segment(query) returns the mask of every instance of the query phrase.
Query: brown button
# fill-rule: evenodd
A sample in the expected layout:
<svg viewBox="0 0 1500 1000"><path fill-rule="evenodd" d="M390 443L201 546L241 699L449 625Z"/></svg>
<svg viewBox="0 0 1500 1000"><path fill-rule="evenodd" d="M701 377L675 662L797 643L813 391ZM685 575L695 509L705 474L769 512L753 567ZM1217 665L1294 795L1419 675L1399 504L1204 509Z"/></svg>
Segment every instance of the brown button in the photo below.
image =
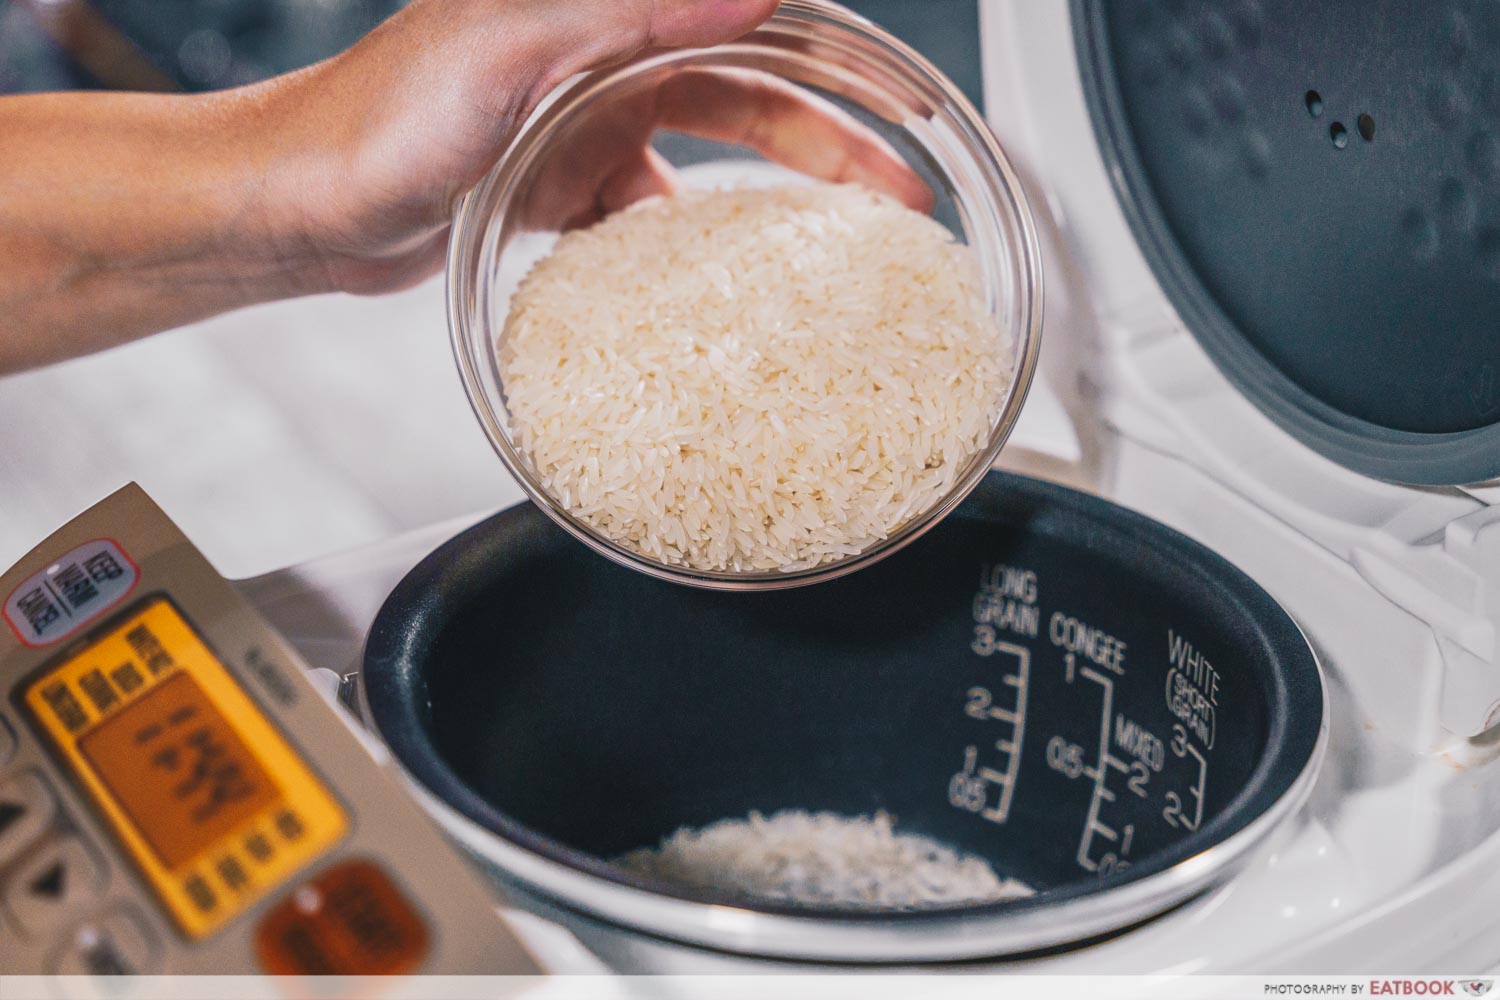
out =
<svg viewBox="0 0 1500 1000"><path fill-rule="evenodd" d="M364 859L341 863L295 889L262 920L256 932L257 957L262 967L272 975L393 975L414 971L426 956L430 945L427 927L401 892L378 866Z"/></svg>

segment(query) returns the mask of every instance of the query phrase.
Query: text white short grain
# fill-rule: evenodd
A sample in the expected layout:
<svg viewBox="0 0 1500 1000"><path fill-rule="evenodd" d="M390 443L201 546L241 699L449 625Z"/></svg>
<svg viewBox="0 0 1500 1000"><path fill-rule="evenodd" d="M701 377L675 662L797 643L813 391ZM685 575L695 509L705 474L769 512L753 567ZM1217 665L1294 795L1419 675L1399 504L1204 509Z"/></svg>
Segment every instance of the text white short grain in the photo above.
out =
<svg viewBox="0 0 1500 1000"><path fill-rule="evenodd" d="M616 864L632 873L687 889L708 890L742 901L788 904L811 907L874 910L904 910L986 903L1033 896L1033 890L1017 880L1000 877L984 859L960 852L928 837L895 831L894 818L882 810L871 816L850 817L828 812L782 811L767 817L753 811L747 819L725 819L699 829L681 828L655 848L638 849L616 859Z"/></svg>
<svg viewBox="0 0 1500 1000"><path fill-rule="evenodd" d="M813 184L684 193L647 199L588 228L565 234L519 285L496 350L511 432L525 463L548 495L601 536L664 565L733 573L801 570L860 553L941 501L988 439L1010 385L1009 338L988 310L975 256L938 222L857 185Z"/></svg>

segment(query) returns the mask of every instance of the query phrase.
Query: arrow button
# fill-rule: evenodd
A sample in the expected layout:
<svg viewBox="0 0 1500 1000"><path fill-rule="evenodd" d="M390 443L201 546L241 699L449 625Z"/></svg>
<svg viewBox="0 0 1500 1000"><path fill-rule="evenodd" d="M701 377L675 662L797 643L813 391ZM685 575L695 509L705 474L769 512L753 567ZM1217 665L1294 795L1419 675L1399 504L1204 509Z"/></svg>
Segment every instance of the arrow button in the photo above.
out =
<svg viewBox="0 0 1500 1000"><path fill-rule="evenodd" d="M50 937L67 921L78 919L82 911L92 910L103 897L107 879L103 862L76 835L66 835L45 844L26 861L6 884L5 904L25 934L35 939Z"/></svg>
<svg viewBox="0 0 1500 1000"><path fill-rule="evenodd" d="M27 772L0 786L0 868L17 859L51 824L58 808L56 800L48 785L35 772Z"/></svg>
<svg viewBox="0 0 1500 1000"><path fill-rule="evenodd" d="M45 872L29 884L29 890L32 895L54 900L64 899L65 892L67 869L61 861L47 868Z"/></svg>
<svg viewBox="0 0 1500 1000"><path fill-rule="evenodd" d="M26 815L26 807L18 802L0 802L0 837L16 822Z"/></svg>

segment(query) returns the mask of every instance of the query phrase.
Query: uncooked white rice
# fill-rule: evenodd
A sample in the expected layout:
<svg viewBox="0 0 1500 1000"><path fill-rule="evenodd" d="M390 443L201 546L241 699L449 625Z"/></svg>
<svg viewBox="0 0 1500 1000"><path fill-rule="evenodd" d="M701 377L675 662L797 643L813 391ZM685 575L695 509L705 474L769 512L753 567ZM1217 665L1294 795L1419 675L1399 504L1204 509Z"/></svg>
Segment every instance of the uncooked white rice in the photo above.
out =
<svg viewBox="0 0 1500 1000"><path fill-rule="evenodd" d="M854 185L815 184L684 193L647 199L589 228L565 234L519 285L497 351L513 436L531 470L551 497L600 534L660 563L716 571L798 570L860 552L938 502L986 439L1009 386L1007 336L987 311L975 256L938 223L880 194Z"/></svg>
<svg viewBox="0 0 1500 1000"><path fill-rule="evenodd" d="M637 849L615 860L618 865L637 874L690 889L713 890L749 902L759 901L827 908L904 910L989 902L1033 895L1033 890L1017 880L1000 878L988 863L923 836L895 832L893 817L881 810L872 817L848 817L829 812L783 811L767 817L753 811L747 819L724 819L699 829L681 828L657 847Z"/></svg>

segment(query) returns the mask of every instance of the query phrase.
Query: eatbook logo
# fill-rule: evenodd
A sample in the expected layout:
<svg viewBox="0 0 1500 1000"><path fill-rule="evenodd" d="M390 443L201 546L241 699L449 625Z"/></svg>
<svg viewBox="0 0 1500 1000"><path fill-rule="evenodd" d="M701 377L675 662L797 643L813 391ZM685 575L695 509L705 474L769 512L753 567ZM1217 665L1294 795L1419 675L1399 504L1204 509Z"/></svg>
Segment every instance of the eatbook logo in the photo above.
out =
<svg viewBox="0 0 1500 1000"><path fill-rule="evenodd" d="M1493 980L1483 979L1475 979L1461 982L1461 987L1466 995L1477 997L1481 997L1486 995L1491 991L1493 984Z"/></svg>

